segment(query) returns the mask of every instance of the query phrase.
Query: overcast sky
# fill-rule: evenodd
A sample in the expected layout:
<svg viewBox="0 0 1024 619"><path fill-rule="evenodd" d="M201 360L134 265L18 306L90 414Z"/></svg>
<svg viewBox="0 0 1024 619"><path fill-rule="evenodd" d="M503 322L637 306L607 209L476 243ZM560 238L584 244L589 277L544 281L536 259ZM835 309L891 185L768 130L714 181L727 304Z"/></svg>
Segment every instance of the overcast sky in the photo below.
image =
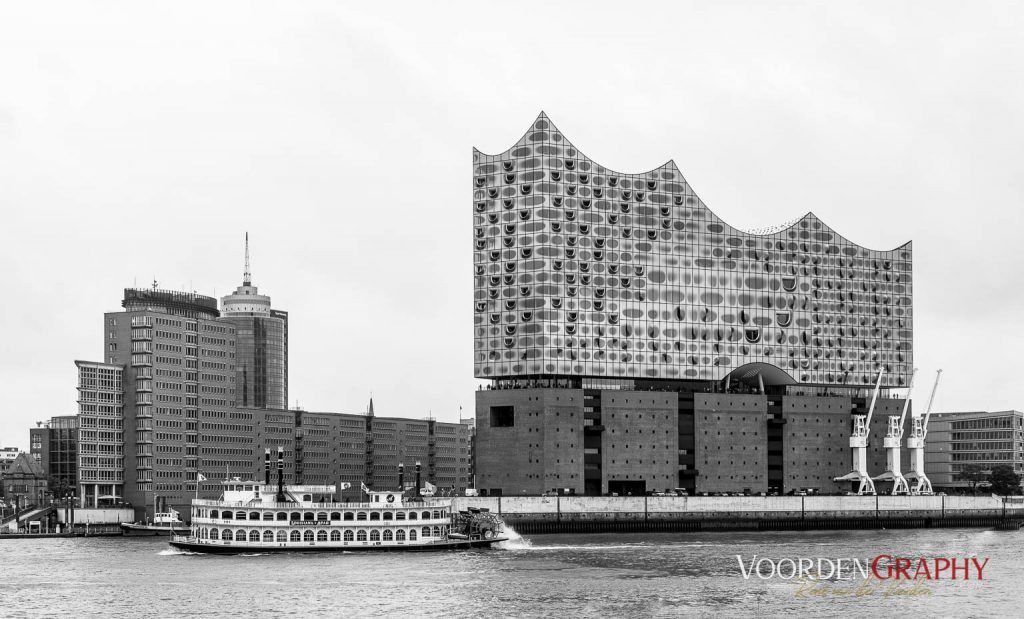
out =
<svg viewBox="0 0 1024 619"><path fill-rule="evenodd" d="M1017 3L843 3L576 2L430 3L253 2L39 3L23 1L0 6L0 445L28 447L28 428L37 421L76 411L75 359L103 360L102 312L118 310L123 287L150 285L220 296L241 283L244 232L251 233L253 282L290 316L290 397L308 411L362 412L372 391L377 414L454 420L473 411L471 225L472 146L494 154L516 142L542 108L577 147L603 165L625 172L644 172L673 158L700 197L727 222L743 229L776 224L812 211L849 240L879 250L914 241L915 356L922 404L938 367L945 369L936 410L1024 408L1024 395L1015 372L1024 342L1021 237L1024 154L1024 10Z"/></svg>

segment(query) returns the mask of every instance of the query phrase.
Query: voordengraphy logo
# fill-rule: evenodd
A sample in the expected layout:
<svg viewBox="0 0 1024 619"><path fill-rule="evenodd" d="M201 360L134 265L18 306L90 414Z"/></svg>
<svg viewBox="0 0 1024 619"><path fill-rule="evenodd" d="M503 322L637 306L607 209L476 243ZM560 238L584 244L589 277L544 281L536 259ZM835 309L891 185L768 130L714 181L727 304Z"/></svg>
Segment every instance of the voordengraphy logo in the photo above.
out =
<svg viewBox="0 0 1024 619"><path fill-rule="evenodd" d="M989 559L978 557L908 557L885 554L880 554L872 558L847 557L835 558L788 557L778 558L736 555L741 575L745 579L797 581L800 585L796 592L796 597L854 596L877 595L931 595L926 584L938 581L983 581Z"/></svg>
<svg viewBox="0 0 1024 619"><path fill-rule="evenodd" d="M881 554L872 559L850 558L813 558L805 557L776 559L754 555L748 560L741 555L736 556L743 579L758 578L764 580L776 578L784 580L847 580L856 578L886 580L982 580L989 558L967 557L940 557L930 558L922 557L912 558Z"/></svg>

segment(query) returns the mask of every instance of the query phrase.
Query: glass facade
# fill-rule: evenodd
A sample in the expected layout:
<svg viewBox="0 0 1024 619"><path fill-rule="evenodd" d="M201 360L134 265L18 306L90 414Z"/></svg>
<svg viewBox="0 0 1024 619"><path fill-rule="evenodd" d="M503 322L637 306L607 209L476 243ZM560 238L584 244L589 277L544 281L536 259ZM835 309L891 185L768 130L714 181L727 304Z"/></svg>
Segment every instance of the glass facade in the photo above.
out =
<svg viewBox="0 0 1024 619"><path fill-rule="evenodd" d="M642 174L624 174L605 168L581 154L542 113L518 143L496 156L474 151L473 200L475 376L491 379L525 376L575 376L685 380L720 380L738 368L755 363L785 371L784 382L826 385L870 385L884 367L883 387L907 386L912 368L912 244L889 251L872 251L843 238L810 213L791 223L771 229L743 231L726 224L704 205L672 162Z"/></svg>
<svg viewBox="0 0 1024 619"><path fill-rule="evenodd" d="M282 409L287 407L287 313L279 311L265 315L251 313L241 314L226 311L224 318L236 327L236 373L237 405L244 407Z"/></svg>

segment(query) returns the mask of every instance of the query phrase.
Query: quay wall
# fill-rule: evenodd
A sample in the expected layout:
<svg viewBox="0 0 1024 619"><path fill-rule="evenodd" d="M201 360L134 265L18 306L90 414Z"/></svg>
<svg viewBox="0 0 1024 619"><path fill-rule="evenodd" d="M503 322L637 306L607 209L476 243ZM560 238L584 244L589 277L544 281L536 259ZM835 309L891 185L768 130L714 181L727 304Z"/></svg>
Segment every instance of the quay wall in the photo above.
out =
<svg viewBox="0 0 1024 619"><path fill-rule="evenodd" d="M123 522L133 522L135 518L135 513L133 508L76 508L74 510L74 516L73 520L76 525L114 524L118 525ZM65 513L62 509L56 510L58 522L62 524L66 524Z"/></svg>
<svg viewBox="0 0 1024 619"><path fill-rule="evenodd" d="M480 507L499 513L508 524L523 533L633 531L769 530L956 527L971 526L1014 528L1024 525L1024 500L994 496L833 496L649 497L593 497L571 496L541 497L460 497L455 500L455 508Z"/></svg>

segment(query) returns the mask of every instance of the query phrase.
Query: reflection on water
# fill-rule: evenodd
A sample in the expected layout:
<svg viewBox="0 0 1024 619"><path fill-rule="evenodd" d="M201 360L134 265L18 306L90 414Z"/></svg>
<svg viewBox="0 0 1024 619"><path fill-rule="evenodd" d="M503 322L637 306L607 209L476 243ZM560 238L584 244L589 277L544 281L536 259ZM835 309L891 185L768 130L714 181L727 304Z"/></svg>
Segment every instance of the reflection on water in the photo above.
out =
<svg viewBox="0 0 1024 619"><path fill-rule="evenodd" d="M459 617L464 616L717 616L808 614L815 616L865 615L1018 616L1019 573L1024 569L1023 533L976 530L943 530L681 534L540 535L523 538L513 533L501 549L451 553L365 553L215 556L171 550L165 540L146 538L0 540L0 565L5 566L0 584L0 607L5 615L208 615L326 615ZM964 556L989 557L983 581L929 583L914 595L888 595L882 586L856 597L834 582L810 597L795 581L742 579L736 557L872 557L881 553L911 557Z"/></svg>

